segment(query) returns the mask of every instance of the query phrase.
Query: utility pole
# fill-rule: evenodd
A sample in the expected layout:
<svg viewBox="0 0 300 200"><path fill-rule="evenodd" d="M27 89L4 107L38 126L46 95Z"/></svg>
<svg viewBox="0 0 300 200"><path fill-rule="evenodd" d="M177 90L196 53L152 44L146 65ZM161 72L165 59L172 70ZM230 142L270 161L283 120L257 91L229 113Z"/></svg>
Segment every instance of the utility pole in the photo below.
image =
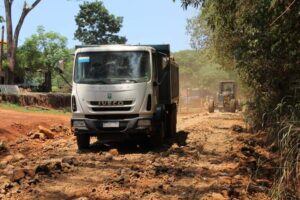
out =
<svg viewBox="0 0 300 200"><path fill-rule="evenodd" d="M4 26L2 26L1 38L0 51L0 84L2 84L2 81L5 81L1 79L4 79L3 67L3 63L4 49Z"/></svg>
<svg viewBox="0 0 300 200"><path fill-rule="evenodd" d="M0 54L0 72L4 71L3 70L3 61L4 47L4 26L2 26L1 39Z"/></svg>

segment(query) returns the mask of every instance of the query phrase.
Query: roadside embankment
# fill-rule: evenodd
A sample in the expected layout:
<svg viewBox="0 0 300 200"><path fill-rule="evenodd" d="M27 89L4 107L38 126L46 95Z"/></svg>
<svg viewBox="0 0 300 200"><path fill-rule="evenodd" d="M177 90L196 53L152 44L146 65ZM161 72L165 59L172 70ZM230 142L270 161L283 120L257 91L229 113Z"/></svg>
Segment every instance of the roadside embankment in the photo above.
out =
<svg viewBox="0 0 300 200"><path fill-rule="evenodd" d="M56 109L60 109L70 107L71 102L71 98L70 94L58 93L27 93L18 95L14 94L0 94L0 103L2 102L16 104L23 106L37 106Z"/></svg>

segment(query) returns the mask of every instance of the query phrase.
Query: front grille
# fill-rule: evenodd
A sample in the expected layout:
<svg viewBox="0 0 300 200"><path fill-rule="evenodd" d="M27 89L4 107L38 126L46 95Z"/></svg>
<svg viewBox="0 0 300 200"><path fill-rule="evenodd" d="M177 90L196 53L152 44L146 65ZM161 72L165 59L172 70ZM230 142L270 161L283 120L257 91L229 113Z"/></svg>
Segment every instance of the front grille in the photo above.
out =
<svg viewBox="0 0 300 200"><path fill-rule="evenodd" d="M133 101L90 101L90 105L95 106L121 106L132 105Z"/></svg>
<svg viewBox="0 0 300 200"><path fill-rule="evenodd" d="M129 114L121 115L117 114L119 115L85 115L85 118L90 119L105 120L116 120L114 119L119 120L130 119L139 117L139 115L137 114Z"/></svg>
<svg viewBox="0 0 300 200"><path fill-rule="evenodd" d="M90 109L94 110L93 111L97 112L101 112L101 111L105 112L114 111L130 111L131 109L131 107L95 107Z"/></svg>

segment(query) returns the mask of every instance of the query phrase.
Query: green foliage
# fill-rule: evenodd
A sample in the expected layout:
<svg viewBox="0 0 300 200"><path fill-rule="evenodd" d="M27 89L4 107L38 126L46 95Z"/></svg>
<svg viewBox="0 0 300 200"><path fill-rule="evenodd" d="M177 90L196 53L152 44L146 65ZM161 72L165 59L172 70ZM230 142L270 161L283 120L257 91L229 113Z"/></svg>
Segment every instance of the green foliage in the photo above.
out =
<svg viewBox="0 0 300 200"><path fill-rule="evenodd" d="M55 75L52 80L53 86L52 88L53 92L70 92L70 86L65 81L59 74L55 74ZM63 76L65 77L68 82L68 83L72 83L73 64L73 56L67 56L69 57L65 59L64 62ZM67 51L69 51L69 55L71 55L76 50L72 49L71 49Z"/></svg>
<svg viewBox="0 0 300 200"><path fill-rule="evenodd" d="M123 18L121 17L117 17L112 14L106 9L101 1L95 1L93 2L85 2L80 6L80 10L78 14L75 18L76 23L78 27L75 33L75 38L82 42L86 44L112 44L117 43L122 44L127 42L126 38L121 36L116 35L120 30L122 26Z"/></svg>
<svg viewBox="0 0 300 200"><path fill-rule="evenodd" d="M284 98L288 101L289 99L284 97L291 95L289 91L290 82L300 74L299 61L299 44L294 41L299 41L300 29L298 10L299 12L300 2L295 3L293 9L282 18L278 23L270 26L273 20L283 12L289 3L278 2L274 5L273 1L263 1L257 0L251 3L237 0L228 0L226 1L206 1L201 16L207 23L211 31L209 36L210 44L217 53L219 63L225 64L235 62L235 67L246 84L252 89L256 110L254 110L256 116L254 124L259 129L263 123L266 127L273 126L274 120L262 117L276 107L279 102Z"/></svg>
<svg viewBox="0 0 300 200"><path fill-rule="evenodd" d="M255 1L232 0L205 0L201 12L198 17L190 20L188 28L191 34L194 47L203 47L201 44L215 52L218 63L227 68L234 68L249 89L249 97L250 97L248 113L254 129L263 129L267 130L274 141L279 143L282 160L281 167L279 173L283 175L280 182L286 187L295 193L300 183L293 178L300 175L295 172L297 165L294 161L299 159L300 152L299 148L293 148L299 145L299 131L291 131L291 127L299 127L299 116L300 112L299 101L295 101L295 93L292 87L292 83L300 77L299 59L300 55L300 47L299 43L300 33L300 1L254 0ZM284 187L281 191L287 191ZM286 183L294 183L290 185Z"/></svg>
<svg viewBox="0 0 300 200"><path fill-rule="evenodd" d="M37 30L37 34L32 35L30 38L27 38L23 45L18 49L18 62L21 68L24 70L26 79L27 81L34 82L39 85L44 80L43 75L46 73L53 73L56 71L55 68L57 64L60 60L69 60L70 56L69 52L67 48L67 39L59 34L54 32L45 32L44 28L41 25Z"/></svg>
<svg viewBox="0 0 300 200"><path fill-rule="evenodd" d="M180 65L180 70L181 88L196 88L213 91L217 91L218 86L218 82L222 80L235 79L235 74L231 71L224 71L219 64L214 61L214 57L212 57L209 51L205 50L198 51L192 50L187 50L185 51L181 51L174 54L175 60Z"/></svg>
<svg viewBox="0 0 300 200"><path fill-rule="evenodd" d="M188 6L198 7L201 6L204 1L205 0L181 0L182 4L182 7L186 9ZM175 1L177 0L172 0Z"/></svg>

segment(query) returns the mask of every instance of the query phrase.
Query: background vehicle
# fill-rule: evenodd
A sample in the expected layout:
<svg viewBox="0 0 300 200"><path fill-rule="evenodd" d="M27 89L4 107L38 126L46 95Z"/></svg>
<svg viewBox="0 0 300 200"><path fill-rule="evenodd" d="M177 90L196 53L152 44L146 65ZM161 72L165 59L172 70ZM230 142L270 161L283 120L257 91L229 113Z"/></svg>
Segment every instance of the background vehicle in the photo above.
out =
<svg viewBox="0 0 300 200"><path fill-rule="evenodd" d="M219 109L220 111L231 112L235 112L237 108L238 104L237 97L237 89L236 82L234 81L223 81L219 83L219 91L217 95L217 102L213 101L215 100L210 100L208 109L210 113L214 112L215 108Z"/></svg>
<svg viewBox="0 0 300 200"><path fill-rule="evenodd" d="M170 56L170 45L147 45L143 46L117 45L103 45L101 46L78 46L75 55L72 96L72 109L73 113L71 123L74 129L77 140L78 148L83 149L89 147L90 139L91 136L96 136L100 139L121 139L131 137L148 136L150 144L157 145L161 145L165 137L170 137L174 136L176 132L177 114L177 108L179 100L179 72L178 67L174 60Z"/></svg>

